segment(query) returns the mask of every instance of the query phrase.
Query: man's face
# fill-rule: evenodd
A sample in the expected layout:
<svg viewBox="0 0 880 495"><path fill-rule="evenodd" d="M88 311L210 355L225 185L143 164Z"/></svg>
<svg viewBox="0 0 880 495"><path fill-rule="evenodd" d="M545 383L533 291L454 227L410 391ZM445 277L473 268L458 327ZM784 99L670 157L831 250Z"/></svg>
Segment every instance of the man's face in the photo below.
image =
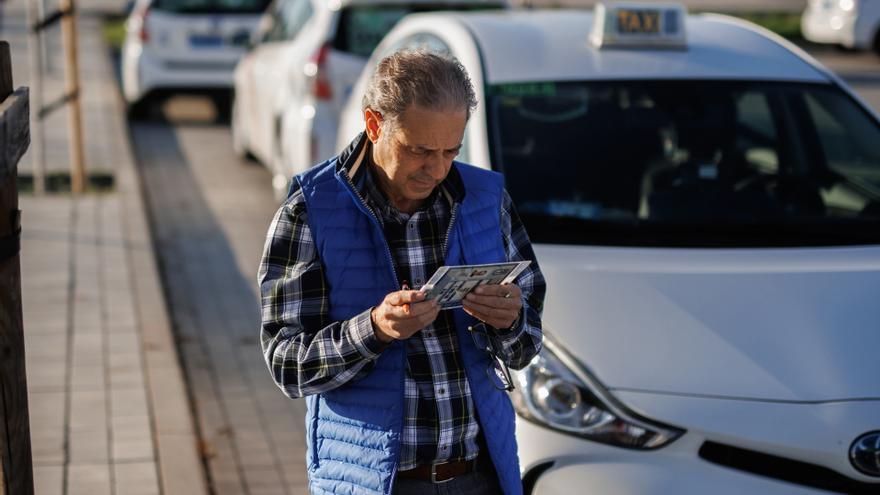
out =
<svg viewBox="0 0 880 495"><path fill-rule="evenodd" d="M368 136L373 144L373 160L377 166L377 174L383 190L398 210L411 213L418 207L445 178L449 171L453 160L459 153L467 119L467 110L453 111L434 111L411 105L401 116L397 126L381 126L381 116L369 109L364 112Z"/></svg>

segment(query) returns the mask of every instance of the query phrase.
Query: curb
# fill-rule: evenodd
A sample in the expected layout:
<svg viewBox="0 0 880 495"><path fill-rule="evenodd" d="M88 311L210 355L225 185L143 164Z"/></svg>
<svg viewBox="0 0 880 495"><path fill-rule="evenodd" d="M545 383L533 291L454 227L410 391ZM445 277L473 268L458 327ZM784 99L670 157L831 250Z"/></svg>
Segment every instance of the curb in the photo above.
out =
<svg viewBox="0 0 880 495"><path fill-rule="evenodd" d="M145 377L156 451L160 492L165 495L205 495L209 494L203 461L199 452L199 440L176 345L155 254L152 234L141 181L135 162L121 95L117 92L112 96L116 131L121 150L116 169L116 182L124 213L124 237L128 248L137 323L140 329L143 349Z"/></svg>

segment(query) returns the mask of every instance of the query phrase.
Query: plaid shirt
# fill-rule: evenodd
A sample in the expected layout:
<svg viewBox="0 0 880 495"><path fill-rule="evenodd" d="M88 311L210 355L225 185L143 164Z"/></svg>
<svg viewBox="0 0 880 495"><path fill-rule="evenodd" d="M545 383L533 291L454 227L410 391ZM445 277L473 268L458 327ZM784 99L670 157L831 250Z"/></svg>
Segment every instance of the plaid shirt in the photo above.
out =
<svg viewBox="0 0 880 495"><path fill-rule="evenodd" d="M271 224L258 275L262 296L262 350L276 382L289 397L295 398L329 391L370 372L385 345L375 336L370 317L371 307L346 321L328 321L329 290L306 219L305 201L301 190L296 190L276 214ZM479 451L477 440L479 429L468 383L461 362L451 311L442 311L433 323L406 341L407 367L405 379L404 418L399 469L405 470L423 464L474 459ZM353 181L368 205L376 212L391 251L399 283L410 282L412 288L419 288L444 261L443 247L453 206L463 195L463 185L455 169L427 200L424 207L411 215L397 211L381 192L368 165L359 167ZM545 285L525 230L505 191L501 213L502 234L509 261L533 260L533 264L515 280L523 292L523 315L514 329L490 332L505 362L512 368L521 369L540 351L542 334L540 321Z"/></svg>

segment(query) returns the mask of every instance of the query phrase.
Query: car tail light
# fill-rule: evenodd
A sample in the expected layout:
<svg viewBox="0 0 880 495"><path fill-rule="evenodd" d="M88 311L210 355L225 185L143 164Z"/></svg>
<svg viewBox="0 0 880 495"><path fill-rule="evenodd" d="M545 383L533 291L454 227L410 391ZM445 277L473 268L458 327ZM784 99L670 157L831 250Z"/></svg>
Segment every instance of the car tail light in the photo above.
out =
<svg viewBox="0 0 880 495"><path fill-rule="evenodd" d="M132 19L134 23L133 27L137 28L138 37L142 43L148 43L150 39L150 35L147 26L147 19L150 11L149 6L141 9L133 15Z"/></svg>
<svg viewBox="0 0 880 495"><path fill-rule="evenodd" d="M325 43L317 50L312 55L304 68L305 74L312 79L312 91L314 96L319 100L328 100L332 99L332 87L327 74L326 65L327 58L331 47L329 43Z"/></svg>

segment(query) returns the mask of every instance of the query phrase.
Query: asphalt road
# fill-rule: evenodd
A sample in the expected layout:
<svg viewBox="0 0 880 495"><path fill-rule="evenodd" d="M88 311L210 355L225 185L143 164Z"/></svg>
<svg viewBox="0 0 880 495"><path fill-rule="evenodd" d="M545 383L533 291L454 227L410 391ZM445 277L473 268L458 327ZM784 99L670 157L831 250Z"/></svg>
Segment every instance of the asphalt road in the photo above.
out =
<svg viewBox="0 0 880 495"><path fill-rule="evenodd" d="M131 130L147 193L166 292L170 304L199 427L210 480L216 495L305 493L303 421L304 402L285 399L273 383L259 352L259 307L255 275L267 227L276 207L270 184L270 175L263 167L234 157L228 126L212 123L213 109L206 99L177 97L164 105L167 122L131 123ZM817 58L844 77L872 107L880 111L880 58L870 54L843 53L830 48L815 51Z"/></svg>

